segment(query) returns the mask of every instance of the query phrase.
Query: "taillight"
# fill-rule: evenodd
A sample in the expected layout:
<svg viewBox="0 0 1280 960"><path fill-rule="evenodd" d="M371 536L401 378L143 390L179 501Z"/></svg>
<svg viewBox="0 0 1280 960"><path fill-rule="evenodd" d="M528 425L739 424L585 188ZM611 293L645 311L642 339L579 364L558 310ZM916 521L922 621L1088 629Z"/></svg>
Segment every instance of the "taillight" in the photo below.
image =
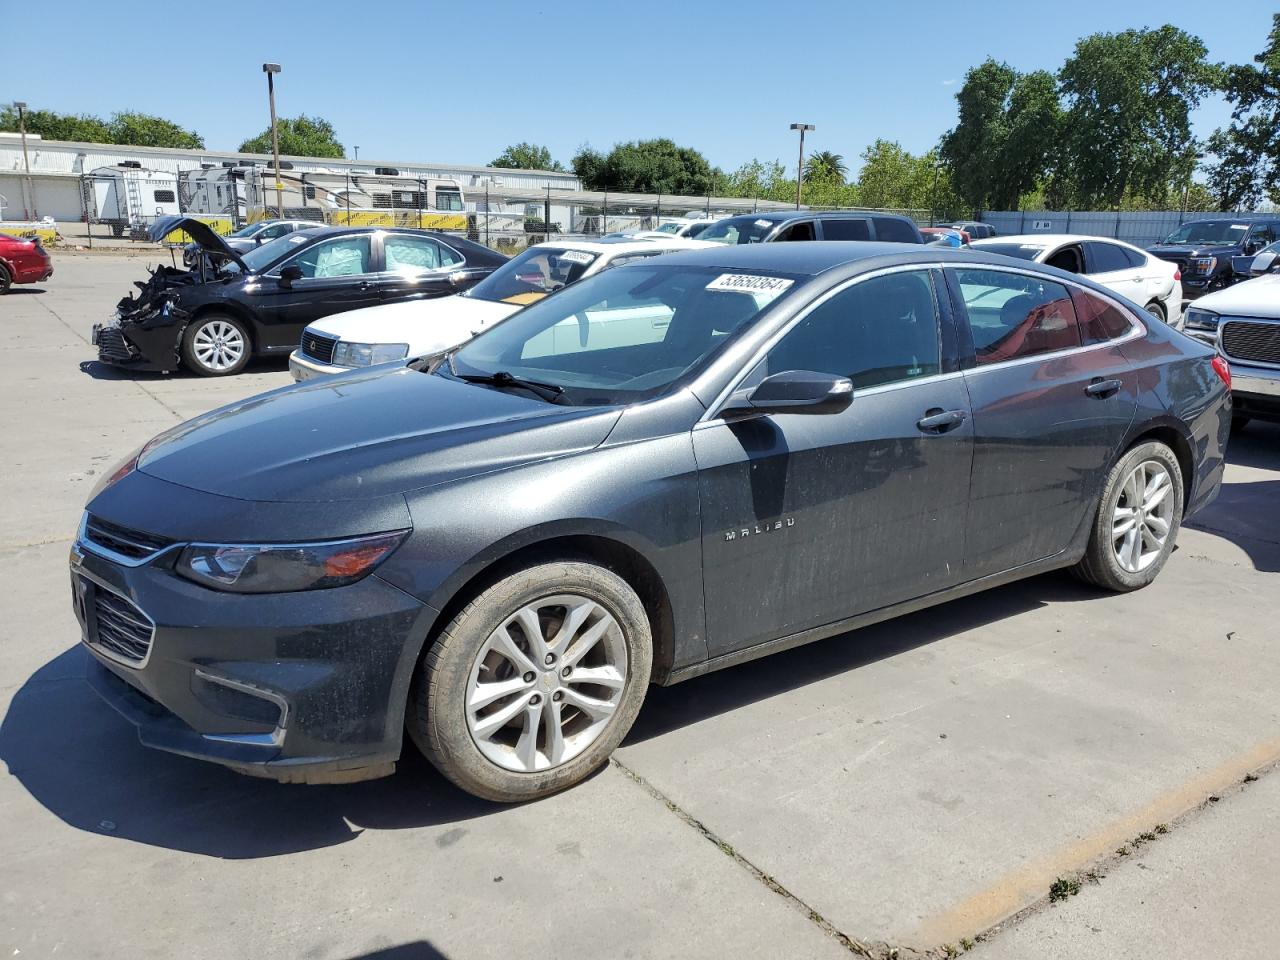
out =
<svg viewBox="0 0 1280 960"><path fill-rule="evenodd" d="M1212 360L1212 366L1215 372L1230 391L1232 380L1230 368L1228 363L1224 357L1220 355L1215 355Z"/></svg>
<svg viewBox="0 0 1280 960"><path fill-rule="evenodd" d="M1173 278L1176 281L1180 282L1182 278L1180 269L1175 269L1175 272Z"/></svg>

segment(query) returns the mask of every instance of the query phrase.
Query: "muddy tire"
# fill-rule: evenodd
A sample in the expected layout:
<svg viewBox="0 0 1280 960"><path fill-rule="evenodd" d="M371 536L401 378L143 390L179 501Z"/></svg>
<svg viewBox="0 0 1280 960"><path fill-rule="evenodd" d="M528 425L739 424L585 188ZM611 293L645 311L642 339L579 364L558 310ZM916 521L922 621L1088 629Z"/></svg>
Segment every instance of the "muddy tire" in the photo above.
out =
<svg viewBox="0 0 1280 960"><path fill-rule="evenodd" d="M183 333L181 344L182 363L191 371L202 376L225 376L240 373L248 363L251 353L251 340L245 325L235 317L219 313L206 313L189 323Z"/></svg>
<svg viewBox="0 0 1280 960"><path fill-rule="evenodd" d="M1153 441L1138 445L1121 458L1109 473L1094 522L1085 556L1073 570L1085 581L1108 590L1124 592L1140 589L1154 580L1172 552L1180 525L1185 497L1181 467L1173 451L1162 443Z"/></svg>
<svg viewBox="0 0 1280 960"><path fill-rule="evenodd" d="M410 694L406 723L410 737L430 762L459 787L479 797L500 802L520 802L544 797L576 784L602 766L631 727L645 695L653 662L650 624L638 596L624 580L604 568L586 562L562 561L533 566L512 574L480 593L440 632L423 657Z"/></svg>

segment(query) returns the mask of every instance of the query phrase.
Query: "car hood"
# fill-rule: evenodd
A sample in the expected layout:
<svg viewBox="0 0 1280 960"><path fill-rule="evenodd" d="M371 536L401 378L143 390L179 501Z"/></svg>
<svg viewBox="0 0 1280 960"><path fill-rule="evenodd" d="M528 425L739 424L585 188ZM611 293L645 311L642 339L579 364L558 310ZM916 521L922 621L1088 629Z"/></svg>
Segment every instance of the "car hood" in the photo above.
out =
<svg viewBox="0 0 1280 960"><path fill-rule="evenodd" d="M1238 252L1238 248L1233 245L1220 245L1216 246L1207 244L1193 245L1180 245L1158 244L1148 248L1148 252L1157 256L1177 256L1182 257L1205 256L1226 256Z"/></svg>
<svg viewBox="0 0 1280 960"><path fill-rule="evenodd" d="M621 414L616 408L558 406L523 394L460 382L396 364L296 384L218 409L173 428L153 440L138 463L140 472L180 485L218 495L252 501L331 501L379 497L593 448L603 442Z"/></svg>
<svg viewBox="0 0 1280 960"><path fill-rule="evenodd" d="M448 339L444 346L451 346L463 339L519 310L519 305L477 299L460 295L454 295L435 299L404 301L369 307L332 315L310 324L307 330L349 341L368 343L409 343L411 356L432 348L439 340Z"/></svg>
<svg viewBox="0 0 1280 960"><path fill-rule="evenodd" d="M1274 318L1280 319L1280 274L1267 274L1256 278L1235 284L1222 290L1202 296L1192 304L1192 309L1204 309L1220 314Z"/></svg>
<svg viewBox="0 0 1280 960"><path fill-rule="evenodd" d="M214 255L233 260L246 272L250 272L236 251L231 248L207 223L191 217L172 215L157 218L147 234L151 242L160 243L166 237L178 230L186 232L198 247Z"/></svg>

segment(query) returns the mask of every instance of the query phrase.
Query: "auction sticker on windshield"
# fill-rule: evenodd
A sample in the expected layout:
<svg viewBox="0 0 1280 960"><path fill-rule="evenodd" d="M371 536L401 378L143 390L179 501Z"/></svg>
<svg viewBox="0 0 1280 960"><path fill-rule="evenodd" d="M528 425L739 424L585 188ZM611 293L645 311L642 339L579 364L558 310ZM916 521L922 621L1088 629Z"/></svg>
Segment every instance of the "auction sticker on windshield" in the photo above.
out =
<svg viewBox="0 0 1280 960"><path fill-rule="evenodd" d="M723 274L707 284L706 289L712 291L758 293L771 294L776 297L793 285L793 280L784 278L756 275Z"/></svg>
<svg viewBox="0 0 1280 960"><path fill-rule="evenodd" d="M593 254L582 251L564 251L558 254L558 259L573 263L584 264L588 264L592 262L594 258Z"/></svg>

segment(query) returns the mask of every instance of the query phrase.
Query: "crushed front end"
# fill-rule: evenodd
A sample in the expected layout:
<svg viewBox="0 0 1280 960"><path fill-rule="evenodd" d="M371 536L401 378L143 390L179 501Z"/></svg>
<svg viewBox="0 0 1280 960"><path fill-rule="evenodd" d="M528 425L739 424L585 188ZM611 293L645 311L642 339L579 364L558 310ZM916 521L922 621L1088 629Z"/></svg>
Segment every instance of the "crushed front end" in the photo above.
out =
<svg viewBox="0 0 1280 960"><path fill-rule="evenodd" d="M138 292L120 299L115 316L104 324L94 324L91 341L98 349L98 360L103 363L143 371L170 372L178 367L180 332L190 315L178 305L182 289L199 281L191 272L161 265L154 270L146 282L137 282Z"/></svg>

